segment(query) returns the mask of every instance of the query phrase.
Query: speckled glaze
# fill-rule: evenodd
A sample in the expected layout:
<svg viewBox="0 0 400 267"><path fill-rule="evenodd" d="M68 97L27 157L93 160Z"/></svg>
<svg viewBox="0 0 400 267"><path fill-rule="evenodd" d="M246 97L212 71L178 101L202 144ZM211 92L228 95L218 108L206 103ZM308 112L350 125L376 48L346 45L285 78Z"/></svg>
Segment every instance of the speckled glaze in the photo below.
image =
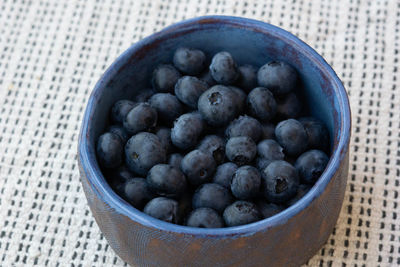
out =
<svg viewBox="0 0 400 267"><path fill-rule="evenodd" d="M298 266L314 255L326 241L334 227L342 205L348 171L348 151L351 123L348 99L342 84L330 66L310 47L288 32L263 22L238 17L208 16L184 21L173 25L134 44L111 65L96 85L90 97L83 120L79 140L78 153L82 184L90 207L99 226L111 246L119 256L133 266ZM326 122L331 136L333 154L325 171L319 180L301 200L286 210L270 218L247 225L220 229L201 229L169 224L150 217L135 209L113 192L106 182L98 166L95 155L95 142L108 123L106 118L112 104L117 100L134 96L140 88L149 87L151 71L158 63L171 61L173 50L182 45L203 49L208 55L223 50L231 52L238 64L251 63L259 67L270 59L283 60L293 65L300 73L303 83L305 98L312 114Z"/></svg>

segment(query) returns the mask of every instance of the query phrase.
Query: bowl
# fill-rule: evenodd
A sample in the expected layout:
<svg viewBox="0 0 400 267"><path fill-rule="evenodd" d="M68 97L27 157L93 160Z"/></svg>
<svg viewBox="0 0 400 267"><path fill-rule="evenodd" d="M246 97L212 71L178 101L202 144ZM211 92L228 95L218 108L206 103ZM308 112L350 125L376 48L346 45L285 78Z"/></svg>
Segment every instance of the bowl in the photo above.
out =
<svg viewBox="0 0 400 267"><path fill-rule="evenodd" d="M224 16L207 16L187 20L168 27L134 44L113 62L97 83L89 99L82 123L79 139L78 156L81 180L88 203L97 223L110 245L121 258L133 266L296 266L305 262L318 251L328 238L336 223L343 201L348 171L348 151L351 123L349 103L346 92L340 80L327 62L310 47L290 33L279 28L263 22L244 18ZM246 225L219 229L202 229L170 224L151 217L134 208L115 193L107 183L96 160L95 145L97 138L105 129L108 123L107 115L113 103L119 99L131 98L141 90L149 87L152 69L161 62L169 62L175 49L181 46L187 46L201 49L210 55L223 50L231 52L238 64L249 63L259 66L272 59L287 61L297 69L302 80L303 95L312 115L324 121L330 133L331 143L331 158L323 174L308 193L299 201L282 212L272 217Z"/></svg>

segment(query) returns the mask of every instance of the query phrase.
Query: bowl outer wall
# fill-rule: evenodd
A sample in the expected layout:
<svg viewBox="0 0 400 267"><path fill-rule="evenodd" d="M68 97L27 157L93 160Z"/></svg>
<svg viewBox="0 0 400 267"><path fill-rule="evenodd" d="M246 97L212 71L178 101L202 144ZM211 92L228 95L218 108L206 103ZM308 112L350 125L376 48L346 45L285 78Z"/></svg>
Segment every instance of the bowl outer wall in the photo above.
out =
<svg viewBox="0 0 400 267"><path fill-rule="evenodd" d="M85 113L79 138L79 162L82 183L91 209L100 228L113 248L124 260L133 265L144 266L163 266L216 264L220 266L228 266L234 264L241 266L259 266L267 263L271 266L300 264L313 255L327 239L336 222L343 199L346 184L348 165L348 149L350 134L350 111L346 93L340 81L332 69L315 51L291 34L283 30L263 22L241 18L221 16L209 16L188 20L171 26L135 44L119 57L105 73L97 84L91 96ZM335 138L333 140L335 149L327 168L315 186L298 202L284 211L272 217L249 225L219 229L202 229L185 227L162 222L146 215L135 209L116 195L106 183L96 162L93 142L90 135L90 122L93 117L94 105L100 105L102 92L122 68L132 60L132 55L150 48L165 37L181 34L191 30L202 30L208 27L222 27L247 28L252 31L269 34L289 44L301 52L303 57L308 57L328 80L321 81L326 89L325 95L331 98L333 108L337 113L334 117L337 126ZM337 102L332 101L336 96Z"/></svg>

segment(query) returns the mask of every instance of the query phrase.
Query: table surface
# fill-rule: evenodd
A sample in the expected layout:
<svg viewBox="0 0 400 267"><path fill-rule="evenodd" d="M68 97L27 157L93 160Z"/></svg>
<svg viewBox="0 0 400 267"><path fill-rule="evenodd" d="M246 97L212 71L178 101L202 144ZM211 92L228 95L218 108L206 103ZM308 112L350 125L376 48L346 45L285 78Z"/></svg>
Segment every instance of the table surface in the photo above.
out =
<svg viewBox="0 0 400 267"><path fill-rule="evenodd" d="M347 89L350 99L353 123L350 153L350 167L344 204L334 232L325 245L309 262L309 266L391 266L400 264L400 225L398 216L400 183L400 93L399 85L400 2L395 0L377 1L373 0L325 1L288 0L236 1L225 0L111 1L105 0L89 1L1 0L0 5L0 266L121 266L126 265L110 248L91 215L79 179L76 152L79 127L88 97L96 81L114 59L134 42L170 24L184 19L207 14L225 14L259 19L287 29L315 48L335 69Z"/></svg>

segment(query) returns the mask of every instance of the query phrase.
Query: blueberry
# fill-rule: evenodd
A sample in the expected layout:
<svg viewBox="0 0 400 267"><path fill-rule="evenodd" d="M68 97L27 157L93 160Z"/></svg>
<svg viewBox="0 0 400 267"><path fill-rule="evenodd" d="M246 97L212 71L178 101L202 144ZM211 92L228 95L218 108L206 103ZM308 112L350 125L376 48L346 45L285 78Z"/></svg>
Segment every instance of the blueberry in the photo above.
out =
<svg viewBox="0 0 400 267"><path fill-rule="evenodd" d="M280 95L285 94L291 91L296 87L297 79L297 71L293 67L286 63L277 61L271 61L260 68L257 74L258 84L271 90L273 94Z"/></svg>
<svg viewBox="0 0 400 267"><path fill-rule="evenodd" d="M328 163L329 159L327 155L323 152L319 150L310 150L300 155L295 164L295 166L298 172L302 182L308 184L312 184L320 177Z"/></svg>
<svg viewBox="0 0 400 267"><path fill-rule="evenodd" d="M183 224L185 223L184 221L190 213L192 210L192 198L193 192L190 190L186 190L180 198L179 197L178 204L178 216L180 219L179 224Z"/></svg>
<svg viewBox="0 0 400 267"><path fill-rule="evenodd" d="M263 171L270 163L274 161L275 160L266 159L262 157L257 157L256 160L256 167L261 171Z"/></svg>
<svg viewBox="0 0 400 267"><path fill-rule="evenodd" d="M261 200L257 202L257 206L259 210L263 217L264 218L268 218L273 216L279 213L284 210L284 207L280 205L272 204L274 203L269 203L263 200Z"/></svg>
<svg viewBox="0 0 400 267"><path fill-rule="evenodd" d="M115 169L111 169L106 171L105 176L107 181L113 190L119 194L123 194L124 185L127 181L132 179L135 177L134 174L129 171L129 170L125 165L121 165L121 166Z"/></svg>
<svg viewBox="0 0 400 267"><path fill-rule="evenodd" d="M231 194L228 189L218 184L211 183L207 183L200 186L195 192L193 196L192 205L194 209L205 207L211 208L221 213L223 212L225 208L233 202L233 198Z"/></svg>
<svg viewBox="0 0 400 267"><path fill-rule="evenodd" d="M183 156L181 154L177 153L172 153L174 154L170 154L168 160L168 164L174 167L179 169L181 165L181 160L182 162Z"/></svg>
<svg viewBox="0 0 400 267"><path fill-rule="evenodd" d="M124 119L131 109L136 105L138 104L134 102L129 100L120 100L116 102L115 103L111 110L111 118L113 122L122 124Z"/></svg>
<svg viewBox="0 0 400 267"><path fill-rule="evenodd" d="M276 115L279 120L282 120L290 118L296 118L299 116L302 109L302 105L295 93L289 93L283 98L278 100L277 103L277 115Z"/></svg>
<svg viewBox="0 0 400 267"><path fill-rule="evenodd" d="M237 114L240 114L244 112L246 107L247 94L244 91L237 87L233 86L228 86L236 95L235 100L236 98L237 108Z"/></svg>
<svg viewBox="0 0 400 267"><path fill-rule="evenodd" d="M223 216L225 223L228 227L248 224L262 219L261 215L255 204L247 201L236 201L225 209L223 213Z"/></svg>
<svg viewBox="0 0 400 267"><path fill-rule="evenodd" d="M183 173L178 169L170 165L166 164L157 164L152 167L148 173L146 179L150 190L156 193L161 196L172 197L172 198L181 196L184 191L185 191L186 187L186 179Z"/></svg>
<svg viewBox="0 0 400 267"><path fill-rule="evenodd" d="M145 132L141 132L131 137L128 141L125 147L126 164L131 171L140 175L146 175L146 174L150 168L157 164L166 162L166 152L164 147L157 136L151 133Z"/></svg>
<svg viewBox="0 0 400 267"><path fill-rule="evenodd" d="M138 103L143 102L147 102L150 98L150 97L156 93L156 91L152 88L145 88L147 89L140 90L134 98L134 101Z"/></svg>
<svg viewBox="0 0 400 267"><path fill-rule="evenodd" d="M176 50L173 57L173 63L176 68L183 73L190 75L196 75L202 72L205 67L206 59L205 53L200 50L191 48L181 47Z"/></svg>
<svg viewBox="0 0 400 267"><path fill-rule="evenodd" d="M300 184L296 195L291 199L287 202L288 206L290 206L294 204L302 198L311 188L311 186L310 185Z"/></svg>
<svg viewBox="0 0 400 267"><path fill-rule="evenodd" d="M177 224L179 222L178 209L178 202L172 199L171 199L164 197L157 197L148 202L144 208L143 212L153 217L166 222L173 223Z"/></svg>
<svg viewBox="0 0 400 267"><path fill-rule="evenodd" d="M210 71L208 70L204 72L200 75L200 79L208 84L209 87L216 85L217 83L213 78Z"/></svg>
<svg viewBox="0 0 400 267"><path fill-rule="evenodd" d="M242 136L238 137L233 137L229 139L226 145L226 155L230 161L234 162L235 163L240 166L243 165L251 163L254 158L255 158L257 151L256 145L254 141L249 137L245 136Z"/></svg>
<svg viewBox="0 0 400 267"><path fill-rule="evenodd" d="M318 149L326 151L329 149L329 134L327 129L323 123L319 120L315 118L309 117L299 118L300 123L304 126L304 127L307 134L309 147L311 149Z"/></svg>
<svg viewBox="0 0 400 267"><path fill-rule="evenodd" d="M155 134L159 139L161 143L164 147L167 154L170 154L174 149L171 139L171 130L170 128L162 127L158 127Z"/></svg>
<svg viewBox="0 0 400 267"><path fill-rule="evenodd" d="M154 108L157 111L160 122L166 123L164 124L170 127L176 118L180 116L183 112L183 108L182 105L177 98L177 97L169 93L157 93L152 96L149 100L150 106Z"/></svg>
<svg viewBox="0 0 400 267"><path fill-rule="evenodd" d="M206 153L208 153L212 155L217 165L222 163L224 161L225 157L225 140L220 137L216 135L206 135L200 143L197 149L198 149Z"/></svg>
<svg viewBox="0 0 400 267"><path fill-rule="evenodd" d="M174 87L176 83L181 76L181 74L176 70L174 66L167 64L161 64L157 66L153 72L152 81L153 87L156 91L161 92L173 92Z"/></svg>
<svg viewBox="0 0 400 267"><path fill-rule="evenodd" d="M223 51L215 54L212 60L211 64L209 68L212 76L217 83L225 85L229 85L234 83L239 77L239 72L236 64L233 58L230 53Z"/></svg>
<svg viewBox="0 0 400 267"><path fill-rule="evenodd" d="M144 178L134 178L129 180L124 184L124 188L123 193L125 199L134 207L141 210L145 205L146 203L155 197L153 193L149 190L148 184Z"/></svg>
<svg viewBox="0 0 400 267"><path fill-rule="evenodd" d="M215 162L212 156L199 150L194 150L189 153L185 155L181 162L181 168L182 172L187 176L188 181L191 185L196 186L210 181L215 170L216 166Z"/></svg>
<svg viewBox="0 0 400 267"><path fill-rule="evenodd" d="M183 77L179 79L175 85L175 94L180 101L192 108L197 108L197 106L198 100L201 94L205 92L208 88L209 87L207 83L195 77L189 76L183 76Z"/></svg>
<svg viewBox="0 0 400 267"><path fill-rule="evenodd" d="M116 134L121 140L123 145L125 145L130 136L126 130L121 126L117 125L113 125L109 127L107 131Z"/></svg>
<svg viewBox="0 0 400 267"><path fill-rule="evenodd" d="M186 226L205 228L220 228L224 226L224 223L222 218L215 210L208 208L198 208L191 212L187 220Z"/></svg>
<svg viewBox="0 0 400 267"><path fill-rule="evenodd" d="M97 143L97 147L96 151L98 160L100 165L105 168L113 168L117 167L122 164L123 156L123 145L121 140L119 136L113 133L107 132L100 136Z"/></svg>
<svg viewBox="0 0 400 267"><path fill-rule="evenodd" d="M247 136L251 138L256 142L260 139L262 131L262 127L259 121L249 116L245 115L246 116L241 116L238 118L232 121L226 129L225 134L228 138L242 136Z"/></svg>
<svg viewBox="0 0 400 267"><path fill-rule="evenodd" d="M275 116L277 108L277 104L271 92L267 88L261 87L257 87L250 92L247 97L247 105L249 114L259 119L264 122L268 122L270 120Z"/></svg>
<svg viewBox="0 0 400 267"><path fill-rule="evenodd" d="M171 139L173 144L177 147L184 150L194 147L197 144L198 140L202 133L204 128L204 123L201 117L198 113L188 113L182 115L176 120L172 129L171 130Z"/></svg>
<svg viewBox="0 0 400 267"><path fill-rule="evenodd" d="M233 90L228 87L221 85L217 85L212 87L203 93L200 97L198 103L198 109L203 118L212 126L223 126L227 124L236 117L239 112L240 107L238 105L238 95Z"/></svg>
<svg viewBox="0 0 400 267"><path fill-rule="evenodd" d="M220 184L220 185L225 187L226 188L230 188L230 184L233 176L238 167L237 165L231 162L226 162L226 163L219 165L216 170L215 174L212 181L214 183Z"/></svg>
<svg viewBox="0 0 400 267"><path fill-rule="evenodd" d="M262 188L264 197L270 202L279 204L287 201L295 195L297 191L299 184L299 179L297 171L293 166L285 161L278 160L269 164L262 172Z"/></svg>
<svg viewBox="0 0 400 267"><path fill-rule="evenodd" d="M233 195L238 199L244 200L256 197L259 194L261 182L261 176L259 172L256 168L252 166L247 165L241 167L237 169L232 178L231 185L231 190Z"/></svg>
<svg viewBox="0 0 400 267"><path fill-rule="evenodd" d="M253 88L257 87L257 70L254 66L250 65L243 65L238 68L239 72L239 77L237 85L241 88L247 92L250 92Z"/></svg>
<svg viewBox="0 0 400 267"><path fill-rule="evenodd" d="M270 139L266 139L257 144L257 152L259 156L268 160L283 160L285 156L283 152L283 148L274 140Z"/></svg>
<svg viewBox="0 0 400 267"><path fill-rule="evenodd" d="M261 125L262 127L262 132L261 139L275 139L275 125L271 123L265 123Z"/></svg>
<svg viewBox="0 0 400 267"><path fill-rule="evenodd" d="M123 126L128 133L132 135L142 131L148 130L156 126L158 116L157 115L157 111L153 108L147 103L140 103L133 108L126 116L123 122Z"/></svg>
<svg viewBox="0 0 400 267"><path fill-rule="evenodd" d="M287 119L289 120L282 121L276 126L275 131L275 135L278 142L284 149L285 154L289 156L296 156L300 154L306 150L308 145L308 139L307 134L302 124L298 121L294 119Z"/></svg>

